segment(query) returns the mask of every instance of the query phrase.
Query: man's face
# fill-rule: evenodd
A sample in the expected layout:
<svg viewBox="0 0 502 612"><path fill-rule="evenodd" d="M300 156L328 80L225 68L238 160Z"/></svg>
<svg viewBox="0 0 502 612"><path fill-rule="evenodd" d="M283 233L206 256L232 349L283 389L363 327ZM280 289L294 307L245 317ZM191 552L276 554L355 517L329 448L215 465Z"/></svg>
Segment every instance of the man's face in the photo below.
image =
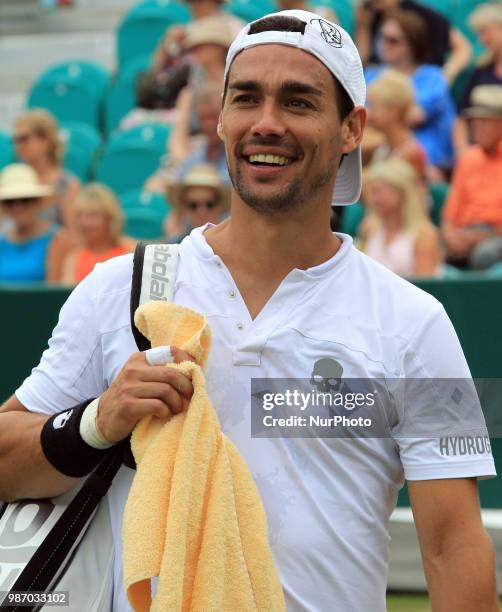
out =
<svg viewBox="0 0 502 612"><path fill-rule="evenodd" d="M502 141L502 117L494 118L480 118L473 118L471 121L472 134L474 142L487 151L493 151Z"/></svg>
<svg viewBox="0 0 502 612"><path fill-rule="evenodd" d="M312 202L313 198L322 199L331 197L341 153L348 152L341 147L341 126L336 101L334 80L327 68L313 56L301 50L283 45L258 45L242 52L234 60L229 75L227 92L220 120L220 135L225 143L230 176L234 187L241 200L253 209L268 213L287 212Z"/></svg>

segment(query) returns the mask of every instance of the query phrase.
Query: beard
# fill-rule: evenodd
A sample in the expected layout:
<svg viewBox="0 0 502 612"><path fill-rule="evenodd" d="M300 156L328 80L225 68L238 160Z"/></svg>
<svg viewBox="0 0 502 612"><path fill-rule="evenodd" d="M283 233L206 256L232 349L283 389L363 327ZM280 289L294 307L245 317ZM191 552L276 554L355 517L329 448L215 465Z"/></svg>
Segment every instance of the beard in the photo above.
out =
<svg viewBox="0 0 502 612"><path fill-rule="evenodd" d="M265 214L281 214L290 213L310 203L332 179L338 167L334 159L328 165L307 183L301 174L296 175L290 183L284 187L266 195L261 195L258 190L247 185L243 176L241 163L237 163L234 170L229 169L230 177L234 188L244 203L257 212Z"/></svg>

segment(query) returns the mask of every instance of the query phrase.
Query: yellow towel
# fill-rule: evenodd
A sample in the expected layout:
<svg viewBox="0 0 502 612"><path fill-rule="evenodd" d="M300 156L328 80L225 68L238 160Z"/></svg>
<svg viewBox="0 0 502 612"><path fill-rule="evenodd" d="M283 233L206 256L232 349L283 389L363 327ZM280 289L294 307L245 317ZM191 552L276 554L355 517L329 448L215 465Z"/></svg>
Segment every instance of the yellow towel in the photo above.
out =
<svg viewBox="0 0 502 612"><path fill-rule="evenodd" d="M165 421L152 417L144 418L134 430L131 442L137 468L124 513L123 546L124 581L129 601L136 611L151 610L161 612L191 611L196 612L277 612L285 610L283 593L268 542L266 516L256 487L248 468L233 443L222 434L216 413L207 395L203 370L210 347L210 332L204 317L182 306L163 302L150 302L137 309L135 324L154 346L171 345L181 348L193 355L197 361L169 365L191 376L194 392L188 410ZM158 576L157 592L152 602L150 578Z"/></svg>

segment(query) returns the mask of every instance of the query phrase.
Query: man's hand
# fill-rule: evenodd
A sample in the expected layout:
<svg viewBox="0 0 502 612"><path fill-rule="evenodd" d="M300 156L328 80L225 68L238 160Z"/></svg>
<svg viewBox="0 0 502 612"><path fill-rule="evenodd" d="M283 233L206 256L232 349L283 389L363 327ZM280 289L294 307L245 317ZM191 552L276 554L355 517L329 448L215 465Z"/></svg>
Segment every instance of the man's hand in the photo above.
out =
<svg viewBox="0 0 502 612"><path fill-rule="evenodd" d="M111 442L118 442L128 436L141 418L151 415L161 418L166 418L170 415L179 413L186 409L193 392L193 387L190 379L175 369L160 365L149 365L143 352L132 354L117 377L100 399L97 420L97 426L101 434ZM195 361L186 351L171 347L175 363L180 363L187 360Z"/></svg>

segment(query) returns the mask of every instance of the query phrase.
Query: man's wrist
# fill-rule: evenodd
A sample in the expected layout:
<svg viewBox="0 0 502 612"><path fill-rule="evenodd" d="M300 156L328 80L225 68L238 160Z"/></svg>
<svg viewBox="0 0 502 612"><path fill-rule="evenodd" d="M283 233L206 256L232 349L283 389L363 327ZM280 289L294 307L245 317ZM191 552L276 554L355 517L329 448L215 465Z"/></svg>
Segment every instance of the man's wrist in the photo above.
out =
<svg viewBox="0 0 502 612"><path fill-rule="evenodd" d="M97 416L100 398L98 397L90 402L84 410L80 421L79 432L83 441L93 448L100 450L107 449L115 445L115 442L111 442L105 438L99 429L97 422Z"/></svg>
<svg viewBox="0 0 502 612"><path fill-rule="evenodd" d="M72 477L81 477L90 473L101 462L110 448L95 448L83 439L80 433L80 426L82 417L87 407L92 403L92 399L51 417L44 425L41 431L41 447L44 454L50 464L63 474Z"/></svg>

